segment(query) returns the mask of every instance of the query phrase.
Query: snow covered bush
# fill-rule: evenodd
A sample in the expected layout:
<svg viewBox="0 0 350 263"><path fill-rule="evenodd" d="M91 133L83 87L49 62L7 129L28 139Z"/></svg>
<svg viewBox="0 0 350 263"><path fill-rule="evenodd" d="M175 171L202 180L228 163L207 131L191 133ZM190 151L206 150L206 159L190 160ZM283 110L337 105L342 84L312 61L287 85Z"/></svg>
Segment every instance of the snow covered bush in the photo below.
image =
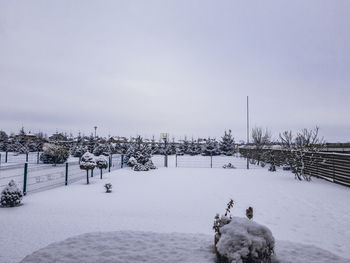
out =
<svg viewBox="0 0 350 263"><path fill-rule="evenodd" d="M149 170L148 166L138 163L133 167L134 172L135 171L149 171Z"/></svg>
<svg viewBox="0 0 350 263"><path fill-rule="evenodd" d="M230 163L226 164L222 167L225 169L235 169L236 167Z"/></svg>
<svg viewBox="0 0 350 263"><path fill-rule="evenodd" d="M274 238L270 230L266 227L246 218L232 217L229 223L220 228L221 235L216 247L219 259L220 262L239 263L270 263L274 254L274 245L275 243Z"/></svg>
<svg viewBox="0 0 350 263"><path fill-rule="evenodd" d="M233 208L234 202L231 198L229 202L227 205L226 211L224 215L221 216L218 214L217 213L214 219L213 229L215 232L214 240L216 245L220 238L221 235L220 228L229 223L230 223L232 217L230 213L232 206Z"/></svg>
<svg viewBox="0 0 350 263"><path fill-rule="evenodd" d="M136 159L137 163L144 165L146 162L150 160L152 156L152 152L151 149L148 144L143 142L143 140L141 136L138 136L133 143L130 144L126 154L126 160L128 160L132 157L134 157Z"/></svg>
<svg viewBox="0 0 350 263"><path fill-rule="evenodd" d="M87 147L82 145L76 145L71 151L72 156L75 157L82 157L83 154L88 151Z"/></svg>
<svg viewBox="0 0 350 263"><path fill-rule="evenodd" d="M96 167L100 169L100 179L102 179L102 171L103 169L107 169L108 167L108 162L107 158L103 155L101 155L96 158Z"/></svg>
<svg viewBox="0 0 350 263"><path fill-rule="evenodd" d="M145 165L148 169L157 169L157 168L152 161L153 160L150 160L146 162Z"/></svg>
<svg viewBox="0 0 350 263"><path fill-rule="evenodd" d="M111 147L107 144L99 144L94 148L93 153L96 156L101 156L99 155L109 156L111 152Z"/></svg>
<svg viewBox="0 0 350 263"><path fill-rule="evenodd" d="M53 165L60 164L66 162L69 156L69 150L67 147L50 143L45 143L43 146L43 152L40 156L40 160L44 163L49 164L55 164Z"/></svg>
<svg viewBox="0 0 350 263"><path fill-rule="evenodd" d="M0 204L5 207L13 207L19 205L23 196L22 191L19 189L14 181L15 180L11 180L8 185L8 186L5 187L1 193L1 195Z"/></svg>
<svg viewBox="0 0 350 263"><path fill-rule="evenodd" d="M137 160L133 157L130 157L128 160L127 164L129 167L133 167L137 164Z"/></svg>
<svg viewBox="0 0 350 263"><path fill-rule="evenodd" d="M87 180L87 184L89 184L89 177L88 172L89 170L93 170L96 166L96 162L93 154L87 152L82 156L80 164L80 169L85 170L86 170L87 174L86 172Z"/></svg>
<svg viewBox="0 0 350 263"><path fill-rule="evenodd" d="M110 183L106 183L104 186L106 190L106 193L110 193L112 190L111 191L112 187L112 184Z"/></svg>

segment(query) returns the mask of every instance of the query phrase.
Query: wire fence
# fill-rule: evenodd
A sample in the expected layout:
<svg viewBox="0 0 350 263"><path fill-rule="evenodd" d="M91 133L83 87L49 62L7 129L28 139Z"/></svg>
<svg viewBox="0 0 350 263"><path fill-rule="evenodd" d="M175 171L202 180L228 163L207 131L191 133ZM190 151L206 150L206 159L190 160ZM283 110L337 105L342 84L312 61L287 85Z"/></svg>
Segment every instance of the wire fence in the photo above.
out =
<svg viewBox="0 0 350 263"><path fill-rule="evenodd" d="M14 152L0 152L0 164L1 166L14 164L15 163L23 163L27 162L28 163L37 164L42 163L40 160L40 156L42 152L30 152L22 154L21 154Z"/></svg>
<svg viewBox="0 0 350 263"><path fill-rule="evenodd" d="M161 167L184 168L222 168L230 163L234 168L239 169L247 169L247 159L243 157L239 154L236 154L232 156L225 156L221 155L217 156L204 156L198 155L194 156L188 155L167 155L169 156L161 155L155 155L151 158L156 167ZM248 168L253 169L257 168L260 166L250 164Z"/></svg>
<svg viewBox="0 0 350 263"><path fill-rule="evenodd" d="M67 162L63 164L52 165L44 164L36 164L26 163L9 167L8 166L0 167L0 189L4 188L10 180L14 180L18 186L22 189L25 194L49 189L73 183L86 178L86 170L81 170L78 160L73 162ZM109 163L108 168L102 170L103 174L118 169L122 168L122 156L118 154L117 155L113 155L108 158ZM100 176L100 170L96 168L93 170L89 171L89 177Z"/></svg>

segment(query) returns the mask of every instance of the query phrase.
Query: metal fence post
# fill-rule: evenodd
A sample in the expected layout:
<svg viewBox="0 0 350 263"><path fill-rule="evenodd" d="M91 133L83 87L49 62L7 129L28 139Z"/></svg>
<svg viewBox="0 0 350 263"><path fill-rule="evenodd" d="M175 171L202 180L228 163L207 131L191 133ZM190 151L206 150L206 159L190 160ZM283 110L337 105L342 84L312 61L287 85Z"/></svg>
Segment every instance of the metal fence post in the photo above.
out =
<svg viewBox="0 0 350 263"><path fill-rule="evenodd" d="M210 163L210 168L212 168L212 155L209 157L211 157L210 160L211 158Z"/></svg>
<svg viewBox="0 0 350 263"><path fill-rule="evenodd" d="M124 155L122 153L121 155L121 168L123 168L124 159Z"/></svg>
<svg viewBox="0 0 350 263"><path fill-rule="evenodd" d="M37 153L37 164L39 164L39 150Z"/></svg>
<svg viewBox="0 0 350 263"><path fill-rule="evenodd" d="M68 163L66 163L65 176L65 185L68 185Z"/></svg>
<svg viewBox="0 0 350 263"><path fill-rule="evenodd" d="M93 173L94 169L91 169L91 177L93 177Z"/></svg>
<svg viewBox="0 0 350 263"><path fill-rule="evenodd" d="M0 166L1 164L1 152L0 154Z"/></svg>
<svg viewBox="0 0 350 263"><path fill-rule="evenodd" d="M26 162L28 162L28 151L26 154Z"/></svg>
<svg viewBox="0 0 350 263"><path fill-rule="evenodd" d="M24 174L23 189L23 195L26 195L27 177L28 167L28 163L25 163L24 166Z"/></svg>
<svg viewBox="0 0 350 263"><path fill-rule="evenodd" d="M8 159L8 152L6 150L5 157L5 163L7 163Z"/></svg>
<svg viewBox="0 0 350 263"><path fill-rule="evenodd" d="M109 160L108 169L109 173L111 170L111 158L109 155Z"/></svg>
<svg viewBox="0 0 350 263"><path fill-rule="evenodd" d="M164 158L164 166L167 167L168 167L168 155L165 155Z"/></svg>
<svg viewBox="0 0 350 263"><path fill-rule="evenodd" d="M177 153L175 157L176 157L176 159L175 162L176 160L175 165L177 169Z"/></svg>

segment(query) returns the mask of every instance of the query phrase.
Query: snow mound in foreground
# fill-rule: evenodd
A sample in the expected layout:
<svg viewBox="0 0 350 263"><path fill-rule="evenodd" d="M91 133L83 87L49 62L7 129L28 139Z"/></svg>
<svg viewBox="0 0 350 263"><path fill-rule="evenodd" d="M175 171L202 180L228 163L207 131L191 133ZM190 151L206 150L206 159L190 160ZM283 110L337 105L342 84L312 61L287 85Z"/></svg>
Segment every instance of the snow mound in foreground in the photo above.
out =
<svg viewBox="0 0 350 263"><path fill-rule="evenodd" d="M230 223L220 228L221 235L219 241L216 246L219 254L225 258L227 258L229 262L235 262L239 263L248 261L251 262L271 262L271 258L274 252L275 241L271 231L266 227L246 218L233 217Z"/></svg>
<svg viewBox="0 0 350 263"><path fill-rule="evenodd" d="M44 262L71 263L81 262L88 263L129 263L144 262L155 263L166 262L173 263L177 262L186 263L215 263L216 259L213 249L213 237L209 235L195 234L177 234L179 233L165 234L146 232L122 231L118 232L90 233L69 238L61 242L54 243L27 256L20 262L25 263L40 263ZM275 251L278 259L276 262L283 263L350 263L350 260L338 257L327 251L312 246L283 241L276 241Z"/></svg>
<svg viewBox="0 0 350 263"><path fill-rule="evenodd" d="M197 234L179 234L175 233L169 234L162 234L150 232L143 232L121 231L119 232L89 233L67 239L61 242L54 243L26 257L21 261L24 263L39 263L43 262L70 263L80 262L89 263L108 263L106 262L121 263L150 262L154 263L167 262L173 263L178 262L196 262L211 263L215 262L215 257L212 246L212 237L207 235Z"/></svg>

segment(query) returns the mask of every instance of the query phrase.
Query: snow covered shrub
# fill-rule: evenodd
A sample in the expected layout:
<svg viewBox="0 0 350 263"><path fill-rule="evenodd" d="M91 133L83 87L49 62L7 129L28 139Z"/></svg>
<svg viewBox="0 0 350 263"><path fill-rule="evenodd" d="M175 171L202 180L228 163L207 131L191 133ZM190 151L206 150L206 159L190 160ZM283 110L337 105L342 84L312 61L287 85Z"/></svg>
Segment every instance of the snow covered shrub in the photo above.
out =
<svg viewBox="0 0 350 263"><path fill-rule="evenodd" d="M250 208L246 209L246 215L248 219L252 219L253 217L253 208L252 207L248 207Z"/></svg>
<svg viewBox="0 0 350 263"><path fill-rule="evenodd" d="M226 164L222 167L225 169L235 169L236 167L230 163Z"/></svg>
<svg viewBox="0 0 350 263"><path fill-rule="evenodd" d="M229 223L220 228L221 236L216 246L219 262L240 263L270 263L274 254L274 245L275 243L274 238L270 230L266 227L246 218L232 217Z"/></svg>
<svg viewBox="0 0 350 263"><path fill-rule="evenodd" d="M40 157L40 159L43 163L50 164L60 164L66 162L69 156L69 149L65 146L48 143L43 144L43 152Z"/></svg>
<svg viewBox="0 0 350 263"><path fill-rule="evenodd" d="M106 190L106 193L110 193L112 190L111 191L112 187L112 184L110 183L106 183L104 186Z"/></svg>
<svg viewBox="0 0 350 263"><path fill-rule="evenodd" d="M103 169L107 169L108 165L108 161L104 155L101 155L96 158L96 167L100 169L100 179L102 179L102 171Z"/></svg>
<svg viewBox="0 0 350 263"><path fill-rule="evenodd" d="M276 168L274 164L271 164L268 170L268 171L273 172L277 171L276 170Z"/></svg>
<svg viewBox="0 0 350 263"><path fill-rule="evenodd" d="M225 214L220 216L219 214L216 214L214 221L213 228L215 232L214 240L215 246L219 240L221 235L220 228L229 223L230 223L232 217L230 213L232 208L234 204L234 202L231 198L227 206Z"/></svg>
<svg viewBox="0 0 350 263"><path fill-rule="evenodd" d="M144 165L145 163L151 159L152 155L151 147L146 143L144 143L141 136L138 136L133 143L130 144L126 154L126 160L128 160L132 157L134 157L136 159L137 163Z"/></svg>
<svg viewBox="0 0 350 263"><path fill-rule="evenodd" d="M146 162L145 165L148 169L157 169L157 168L152 161L153 160L150 160Z"/></svg>
<svg viewBox="0 0 350 263"><path fill-rule="evenodd" d="M88 151L87 147L81 145L77 145L72 149L71 153L73 157L80 157L78 158L82 157L83 154Z"/></svg>
<svg viewBox="0 0 350 263"><path fill-rule="evenodd" d="M82 156L80 164L80 169L85 170L86 170L87 180L87 184L89 184L89 177L88 172L89 170L93 170L96 166L96 162L93 154L87 152Z"/></svg>
<svg viewBox="0 0 350 263"><path fill-rule="evenodd" d="M111 149L109 145L107 144L99 144L94 148L93 153L96 156L101 156L99 155L109 156L111 152Z"/></svg>
<svg viewBox="0 0 350 263"><path fill-rule="evenodd" d="M134 172L135 171L149 171L149 170L148 166L138 163L133 167Z"/></svg>
<svg viewBox="0 0 350 263"><path fill-rule="evenodd" d="M133 157L130 157L127 163L127 164L129 167L133 167L137 164L137 160Z"/></svg>
<svg viewBox="0 0 350 263"><path fill-rule="evenodd" d="M14 181L15 180L11 180L8 185L8 186L5 187L1 193L1 195L0 204L5 207L13 207L19 205L23 196L22 191L19 189Z"/></svg>

